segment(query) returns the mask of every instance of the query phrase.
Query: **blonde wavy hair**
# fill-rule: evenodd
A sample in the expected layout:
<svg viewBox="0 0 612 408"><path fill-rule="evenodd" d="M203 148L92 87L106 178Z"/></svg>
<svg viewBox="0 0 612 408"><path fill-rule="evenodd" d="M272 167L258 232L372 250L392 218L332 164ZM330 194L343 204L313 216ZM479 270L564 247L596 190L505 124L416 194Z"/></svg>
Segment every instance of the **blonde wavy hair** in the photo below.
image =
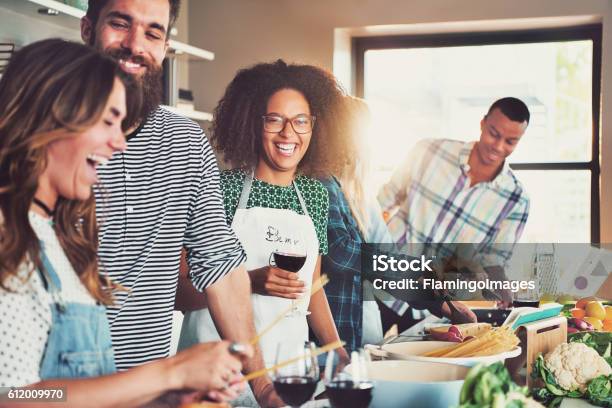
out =
<svg viewBox="0 0 612 408"><path fill-rule="evenodd" d="M370 222L367 210L367 199L372 191L369 180L369 171L370 167L365 148L366 129L368 129L370 120L370 112L366 102L362 99L351 96L347 96L344 101L347 105L347 115L348 127L350 131L345 140L347 150L351 152L350 156L350 160L346 160L342 171L338 173L337 177L355 220L361 233L365 238Z"/></svg>

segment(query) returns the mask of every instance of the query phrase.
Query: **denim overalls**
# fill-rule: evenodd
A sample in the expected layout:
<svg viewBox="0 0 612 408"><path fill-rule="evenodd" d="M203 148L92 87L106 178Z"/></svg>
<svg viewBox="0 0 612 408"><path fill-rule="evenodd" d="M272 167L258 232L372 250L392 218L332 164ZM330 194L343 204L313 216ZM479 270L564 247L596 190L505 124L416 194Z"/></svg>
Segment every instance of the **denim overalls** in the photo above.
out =
<svg viewBox="0 0 612 408"><path fill-rule="evenodd" d="M52 320L51 327L40 367L40 376L41 380L59 378L80 378L98 376L109 374L116 372L108 320L103 306L64 302L61 296L61 283L58 276L44 251L44 246L41 241L41 258L44 268L40 273L46 289L50 294L53 302L51 306Z"/></svg>

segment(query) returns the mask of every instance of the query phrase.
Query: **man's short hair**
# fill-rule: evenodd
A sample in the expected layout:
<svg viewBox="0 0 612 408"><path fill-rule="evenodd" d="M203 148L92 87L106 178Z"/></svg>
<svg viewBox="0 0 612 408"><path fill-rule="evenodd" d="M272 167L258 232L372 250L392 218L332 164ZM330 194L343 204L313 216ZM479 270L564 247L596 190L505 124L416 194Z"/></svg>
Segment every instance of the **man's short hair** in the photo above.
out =
<svg viewBox="0 0 612 408"><path fill-rule="evenodd" d="M97 25L101 10L106 6L109 0L88 0L88 8L86 13L86 17L90 20L94 29ZM170 30L174 25L177 19L179 13L180 7L180 0L168 0L170 7L170 17L168 26L167 31L167 36L171 35L170 34Z"/></svg>
<svg viewBox="0 0 612 408"><path fill-rule="evenodd" d="M488 110L487 115L489 115L493 110L498 109L507 117L511 120L517 122L521 123L526 122L529 124L530 117L530 113L528 108L524 102L517 98L511 97L506 97L498 100L494 102Z"/></svg>

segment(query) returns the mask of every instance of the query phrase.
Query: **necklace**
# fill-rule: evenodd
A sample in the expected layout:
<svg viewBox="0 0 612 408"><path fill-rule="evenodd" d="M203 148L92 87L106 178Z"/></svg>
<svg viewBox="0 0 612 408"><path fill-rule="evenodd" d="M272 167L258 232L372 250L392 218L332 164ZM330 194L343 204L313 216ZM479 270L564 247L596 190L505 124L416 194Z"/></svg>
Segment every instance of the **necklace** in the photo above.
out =
<svg viewBox="0 0 612 408"><path fill-rule="evenodd" d="M55 209L51 210L45 203L35 197L33 199L33 203L43 210L49 218L53 218L55 214Z"/></svg>

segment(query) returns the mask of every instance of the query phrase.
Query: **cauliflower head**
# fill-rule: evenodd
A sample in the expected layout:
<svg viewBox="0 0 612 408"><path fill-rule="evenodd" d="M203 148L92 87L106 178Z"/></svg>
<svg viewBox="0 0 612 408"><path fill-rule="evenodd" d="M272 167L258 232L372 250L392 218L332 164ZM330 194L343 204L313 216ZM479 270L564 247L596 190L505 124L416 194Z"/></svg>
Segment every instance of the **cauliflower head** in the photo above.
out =
<svg viewBox="0 0 612 408"><path fill-rule="evenodd" d="M560 344L550 353L546 355L544 359L546 367L550 370L555 377L559 386L568 391L573 391L577 389L581 392L585 392L589 381L601 375L611 375L612 369L605 359L600 356L595 350L582 343L577 343L573 342Z"/></svg>

